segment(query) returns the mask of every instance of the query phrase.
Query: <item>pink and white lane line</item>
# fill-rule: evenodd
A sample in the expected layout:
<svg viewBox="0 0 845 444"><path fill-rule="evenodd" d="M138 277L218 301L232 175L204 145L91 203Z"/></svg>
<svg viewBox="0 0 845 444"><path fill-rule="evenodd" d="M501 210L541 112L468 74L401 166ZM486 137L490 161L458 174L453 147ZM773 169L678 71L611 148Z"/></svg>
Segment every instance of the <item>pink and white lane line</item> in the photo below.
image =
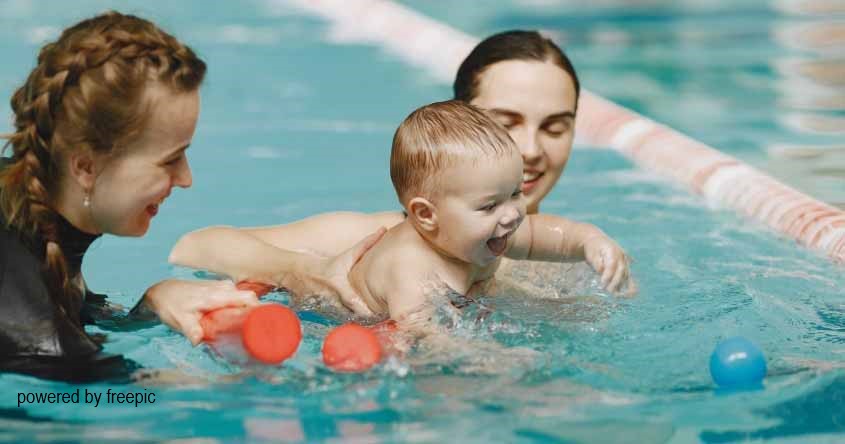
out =
<svg viewBox="0 0 845 444"><path fill-rule="evenodd" d="M845 263L845 212L815 199L784 184L739 160L588 91L582 90L576 127L579 142L614 149L641 167L671 178L705 197L712 205L730 208L773 229L807 247L821 252L837 262ZM377 45L408 64L427 70L441 81L450 82L460 63L479 40L389 0L266 0L270 10L281 11L292 6L325 19L331 24L329 38L335 42Z"/></svg>

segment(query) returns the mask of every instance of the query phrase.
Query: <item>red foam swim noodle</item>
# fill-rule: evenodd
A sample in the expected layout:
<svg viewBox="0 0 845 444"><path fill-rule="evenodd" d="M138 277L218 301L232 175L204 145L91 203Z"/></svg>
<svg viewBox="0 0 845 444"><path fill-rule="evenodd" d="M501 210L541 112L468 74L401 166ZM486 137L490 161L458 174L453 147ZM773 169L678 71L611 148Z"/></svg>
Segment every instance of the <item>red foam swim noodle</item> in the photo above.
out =
<svg viewBox="0 0 845 444"><path fill-rule="evenodd" d="M354 323L348 323L335 328L328 334L324 342L322 350L323 360L326 365L334 370L342 372L362 372L368 370L380 361L382 357L382 348L377 335L373 330Z"/></svg>
<svg viewBox="0 0 845 444"><path fill-rule="evenodd" d="M214 341L221 334L240 334L242 344L246 352L254 359L265 364L278 364L291 356L296 352L302 337L300 322L295 313L287 307L277 304L267 304L254 307L233 307L217 309L205 314L200 321L204 334L203 341ZM237 284L239 290L252 290L260 297L275 288L269 285L244 281Z"/></svg>
<svg viewBox="0 0 845 444"><path fill-rule="evenodd" d="M236 288L239 290L251 290L259 297L263 296L271 291L273 291L276 287L272 285L249 281L241 281L236 284Z"/></svg>
<svg viewBox="0 0 845 444"><path fill-rule="evenodd" d="M221 334L239 332L248 314L255 307L227 307L206 312L200 320L200 324L204 331L203 341L211 341L215 339ZM242 281L237 283L236 288L239 290L251 290L259 297L265 295L276 288L271 285L248 281Z"/></svg>
<svg viewBox="0 0 845 444"><path fill-rule="evenodd" d="M247 315L242 328L242 340L244 347L253 358L265 364L278 364L292 356L296 351L302 339L300 320L292 310L284 306L276 304L266 304L255 308Z"/></svg>
<svg viewBox="0 0 845 444"><path fill-rule="evenodd" d="M200 320L200 324L203 330L203 341L214 341L219 335L239 332L248 314L255 307L231 307L214 310L206 313Z"/></svg>

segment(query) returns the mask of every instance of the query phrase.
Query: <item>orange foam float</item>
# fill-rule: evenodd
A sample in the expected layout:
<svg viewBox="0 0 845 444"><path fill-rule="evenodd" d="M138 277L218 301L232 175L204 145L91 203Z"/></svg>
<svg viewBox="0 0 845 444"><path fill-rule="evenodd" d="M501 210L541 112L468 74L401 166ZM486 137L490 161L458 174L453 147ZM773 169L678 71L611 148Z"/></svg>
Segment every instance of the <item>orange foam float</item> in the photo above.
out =
<svg viewBox="0 0 845 444"><path fill-rule="evenodd" d="M277 365L292 356L297 350L302 338L300 321L292 310L280 304L263 304L256 307L235 307L218 309L206 313L200 320L204 335L203 341L212 344L225 336L240 336L240 344L249 357L263 364ZM237 285L238 289L255 291L258 296L262 296L275 288L269 285L247 282L242 282Z"/></svg>

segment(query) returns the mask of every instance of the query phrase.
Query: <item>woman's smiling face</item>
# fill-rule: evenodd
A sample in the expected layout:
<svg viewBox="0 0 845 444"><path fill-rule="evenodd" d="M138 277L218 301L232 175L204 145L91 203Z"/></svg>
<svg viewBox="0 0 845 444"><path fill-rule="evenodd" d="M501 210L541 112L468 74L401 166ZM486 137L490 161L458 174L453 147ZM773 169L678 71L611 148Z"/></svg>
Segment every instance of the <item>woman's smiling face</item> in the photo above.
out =
<svg viewBox="0 0 845 444"><path fill-rule="evenodd" d="M540 202L551 190L559 179L571 153L574 134L574 123L577 99L574 82L570 75L555 63L530 60L506 60L490 65L479 76L478 94L470 103L487 111L494 119L505 127L520 149L524 165L522 190L526 197L528 213L537 213Z"/></svg>
<svg viewBox="0 0 845 444"><path fill-rule="evenodd" d="M170 194L174 186L186 188L192 184L192 177L185 152L192 140L199 114L199 95L197 91L174 94L159 85L151 88L146 94L151 94L151 117L140 134L113 156L104 156L90 199L91 218L97 231L122 236L142 236L147 232L152 218L157 214L160 205Z"/></svg>

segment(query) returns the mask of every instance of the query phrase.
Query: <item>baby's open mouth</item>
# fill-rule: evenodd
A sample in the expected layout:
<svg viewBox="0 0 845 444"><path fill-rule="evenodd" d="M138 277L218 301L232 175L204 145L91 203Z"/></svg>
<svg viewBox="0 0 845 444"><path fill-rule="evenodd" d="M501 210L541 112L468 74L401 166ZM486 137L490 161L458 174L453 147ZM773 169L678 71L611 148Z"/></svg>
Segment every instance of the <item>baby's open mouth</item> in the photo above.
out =
<svg viewBox="0 0 845 444"><path fill-rule="evenodd" d="M509 232L501 236L492 238L487 241L487 245L488 249L492 252L494 256L501 256L505 251L507 247L507 241L512 232Z"/></svg>

